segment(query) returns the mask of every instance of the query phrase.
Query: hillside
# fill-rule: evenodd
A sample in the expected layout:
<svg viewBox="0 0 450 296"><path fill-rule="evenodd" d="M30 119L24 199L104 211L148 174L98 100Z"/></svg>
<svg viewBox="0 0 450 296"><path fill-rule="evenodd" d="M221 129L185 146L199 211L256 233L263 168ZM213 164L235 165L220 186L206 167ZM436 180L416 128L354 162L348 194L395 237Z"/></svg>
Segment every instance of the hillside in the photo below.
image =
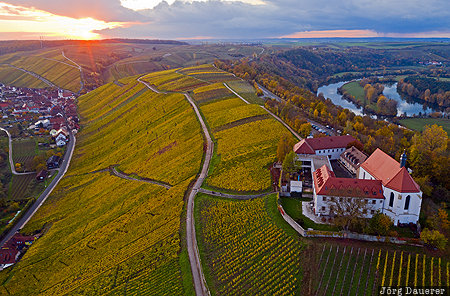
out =
<svg viewBox="0 0 450 296"><path fill-rule="evenodd" d="M123 80L121 87L111 83L79 98L79 111L82 118L83 129L78 136L77 146L70 169L55 191L24 229L27 234L43 229L45 233L32 247L15 267L1 273L1 294L26 295L41 293L45 295L78 294L88 295L113 294L127 290L127 294L170 295L190 294L189 272L182 272L187 255L181 251L182 239L180 235L181 215L184 205L183 198L188 186L199 170L202 156L202 137L200 127L188 102L179 94L168 95L158 94L144 88L133 79ZM109 166L116 166L118 170L128 174L134 174L136 179L153 179L163 185L170 184L170 189L150 183L123 179L110 173Z"/></svg>

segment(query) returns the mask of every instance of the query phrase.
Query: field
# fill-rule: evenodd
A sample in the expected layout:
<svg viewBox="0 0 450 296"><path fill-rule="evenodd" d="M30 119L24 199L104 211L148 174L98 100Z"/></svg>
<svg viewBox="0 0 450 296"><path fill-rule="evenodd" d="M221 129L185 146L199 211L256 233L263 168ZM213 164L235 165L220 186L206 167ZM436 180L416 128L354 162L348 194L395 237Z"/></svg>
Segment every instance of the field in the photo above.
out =
<svg viewBox="0 0 450 296"><path fill-rule="evenodd" d="M0 66L0 81L1 83L18 87L42 88L48 87L49 86L42 81L29 74L17 69L7 66Z"/></svg>
<svg viewBox="0 0 450 296"><path fill-rule="evenodd" d="M314 290L316 295L359 295L363 293L366 295L378 295L378 286L450 286L448 270L449 266L449 261L438 257L430 257L426 255L407 252L400 250L389 250L347 246L331 245L327 244L317 250L316 254L319 258L319 267L314 275L315 281Z"/></svg>
<svg viewBox="0 0 450 296"><path fill-rule="evenodd" d="M141 79L147 82L154 85L159 89L163 91L172 91L179 92L193 90L199 87L208 85L208 82L197 79L190 76L184 75L177 72L177 70L167 70L167 71L152 73L145 76Z"/></svg>
<svg viewBox="0 0 450 296"><path fill-rule="evenodd" d="M46 202L24 228L24 233L33 233L42 229L46 232L14 267L0 273L0 294L23 295L37 294L52 295L72 294L93 295L112 295L125 293L129 295L192 295L192 285L186 250L182 247L184 240L180 233L184 203L183 199L186 189L200 168L203 143L200 126L188 102L179 94L164 95L146 91L140 92L131 78L121 88L113 83L79 98L79 110L82 116L83 129L78 135L77 143L70 169ZM117 166L121 171L170 183L173 187L168 190L160 186L137 181L124 180L101 170L113 165Z"/></svg>
<svg viewBox="0 0 450 296"><path fill-rule="evenodd" d="M43 183L37 183L35 179L36 174L30 174L26 175L14 175L12 178L12 182L9 194L10 200L24 200L37 197L37 196L44 188Z"/></svg>
<svg viewBox="0 0 450 296"><path fill-rule="evenodd" d="M274 217L277 213L275 203L275 195L247 201L222 200L199 194L196 198L196 213L198 241L204 269L209 287L213 295L298 295L301 279L301 258L298 254L302 251L304 244L295 233L287 232L278 225ZM271 207L275 206L275 213Z"/></svg>
<svg viewBox="0 0 450 296"><path fill-rule="evenodd" d="M436 124L443 127L443 129L448 133L446 134L450 134L450 119L434 118L408 118L406 119L402 119L401 118L400 123L408 128L419 131L423 131L426 125L430 125Z"/></svg>
<svg viewBox="0 0 450 296"><path fill-rule="evenodd" d="M76 92L80 90L80 79L81 81L80 73L77 67L65 61L60 61L54 58L61 56L61 52L58 53L51 50L50 54L51 58L41 56L36 53L28 55L22 53L18 53L0 56L0 63L7 63L15 66L35 73L45 78L61 88L67 89ZM24 86L28 86L29 81L28 74L15 81L16 84Z"/></svg>
<svg viewBox="0 0 450 296"><path fill-rule="evenodd" d="M257 96L254 88L248 82L240 80L236 80L238 81L233 81L227 82L227 85L245 99L251 103L254 104L264 105L264 100Z"/></svg>

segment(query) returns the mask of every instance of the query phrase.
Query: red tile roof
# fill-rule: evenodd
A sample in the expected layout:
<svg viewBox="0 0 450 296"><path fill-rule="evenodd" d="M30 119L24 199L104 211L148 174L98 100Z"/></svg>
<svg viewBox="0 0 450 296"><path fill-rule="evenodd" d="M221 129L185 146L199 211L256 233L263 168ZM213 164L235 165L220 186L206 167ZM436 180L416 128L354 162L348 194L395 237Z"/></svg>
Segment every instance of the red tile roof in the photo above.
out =
<svg viewBox="0 0 450 296"><path fill-rule="evenodd" d="M315 150L331 149L338 148L346 148L350 142L356 141L356 139L348 134L343 136L333 136L314 138L310 138L304 139L297 143L294 147L294 151L298 154L315 154Z"/></svg>
<svg viewBox="0 0 450 296"><path fill-rule="evenodd" d="M16 258L17 254L19 251L15 249L9 248L3 248L5 249L0 249L0 264L11 264L15 263Z"/></svg>
<svg viewBox="0 0 450 296"><path fill-rule="evenodd" d="M382 182L378 180L357 179L347 178L337 178L332 171L328 169L328 167L324 165L313 173L313 177L316 194L320 195L349 197L372 198L384 199L382 187Z"/></svg>
<svg viewBox="0 0 450 296"><path fill-rule="evenodd" d="M410 175L405 167L401 168L400 163L395 160L380 149L376 149L372 154L361 166L365 170L370 174L377 179L382 181L383 185L386 187L402 193L413 192L420 192L420 187L413 179Z"/></svg>

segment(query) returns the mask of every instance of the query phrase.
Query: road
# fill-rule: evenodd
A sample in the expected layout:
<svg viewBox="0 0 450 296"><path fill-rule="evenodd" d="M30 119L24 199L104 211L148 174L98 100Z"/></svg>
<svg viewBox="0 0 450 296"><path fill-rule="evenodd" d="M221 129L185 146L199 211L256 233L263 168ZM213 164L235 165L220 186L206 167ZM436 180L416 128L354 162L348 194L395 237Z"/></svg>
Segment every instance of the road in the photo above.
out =
<svg viewBox="0 0 450 296"><path fill-rule="evenodd" d="M284 102L286 101L271 92L259 84L258 83L258 87L262 90L265 97L268 97L275 100L279 102ZM330 128L328 128L315 121L310 119L305 119L311 124L313 124L324 130L330 134L331 135L336 135L336 132ZM313 129L312 131L315 132L317 131Z"/></svg>
<svg viewBox="0 0 450 296"><path fill-rule="evenodd" d="M2 246L18 231L23 228L26 224L45 201L67 171L71 160L76 142L76 139L72 132L73 131L69 131L70 140L67 145L67 149L63 159L63 161L57 174L53 180L38 198L34 203L27 211L14 225L3 238L0 242L0 246Z"/></svg>
<svg viewBox="0 0 450 296"><path fill-rule="evenodd" d="M194 200L197 193L199 192L204 180L207 176L210 163L213 154L214 144L209 133L206 125L199 111L197 106L191 97L186 93L183 94L191 105L201 125L206 141L207 146L202 169L195 183L189 192L187 203L186 232L187 230L187 246L189 258L196 296L201 296L210 295L202 269L196 237L194 213ZM169 92L162 92L152 86L146 82L142 81L141 78L137 80L147 86L148 88L157 93L171 93Z"/></svg>
<svg viewBox="0 0 450 296"><path fill-rule="evenodd" d="M238 195L230 194L219 192L214 191L205 189L203 188L201 188L197 191L210 195L220 197L232 199L243 200L247 200L262 197L270 194L274 192L272 192L259 194L253 195Z"/></svg>
<svg viewBox="0 0 450 296"><path fill-rule="evenodd" d="M161 186L167 188L165 189L169 189L173 186L164 183L153 180L145 179L140 179L134 178L121 172L117 171L116 167L112 167L110 170L111 173L120 178L128 180L137 181L148 183Z"/></svg>
<svg viewBox="0 0 450 296"><path fill-rule="evenodd" d="M33 76L38 79L42 81L49 86L52 87L59 89L60 89L59 87L54 84L50 81L36 73L32 72L22 68L20 68L10 64L2 64L16 69L24 72Z"/></svg>

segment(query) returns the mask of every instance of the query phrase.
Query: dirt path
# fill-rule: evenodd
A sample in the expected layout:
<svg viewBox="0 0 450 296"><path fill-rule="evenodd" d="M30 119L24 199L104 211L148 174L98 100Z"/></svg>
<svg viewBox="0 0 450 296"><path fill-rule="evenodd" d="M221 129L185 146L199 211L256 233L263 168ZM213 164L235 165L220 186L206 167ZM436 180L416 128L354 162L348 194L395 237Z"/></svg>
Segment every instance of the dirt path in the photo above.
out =
<svg viewBox="0 0 450 296"><path fill-rule="evenodd" d="M145 178L141 179L135 178L125 174L118 171L117 171L116 167L112 167L109 171L116 176L123 179L137 181L148 183L161 186L167 188L165 189L169 189L173 186L154 180L146 179Z"/></svg>
<svg viewBox="0 0 450 296"><path fill-rule="evenodd" d="M196 195L201 189L204 180L207 176L210 163L214 149L214 144L197 106L191 97L186 92L184 95L193 108L202 128L206 141L207 149L206 147L205 157L202 169L195 183L188 193L186 222L187 240L187 246L194 285L196 296L210 295L202 269L195 231L194 206L194 200ZM156 93L173 93L171 92L162 92L152 86L148 83L143 81L139 77L138 81L143 84Z"/></svg>

